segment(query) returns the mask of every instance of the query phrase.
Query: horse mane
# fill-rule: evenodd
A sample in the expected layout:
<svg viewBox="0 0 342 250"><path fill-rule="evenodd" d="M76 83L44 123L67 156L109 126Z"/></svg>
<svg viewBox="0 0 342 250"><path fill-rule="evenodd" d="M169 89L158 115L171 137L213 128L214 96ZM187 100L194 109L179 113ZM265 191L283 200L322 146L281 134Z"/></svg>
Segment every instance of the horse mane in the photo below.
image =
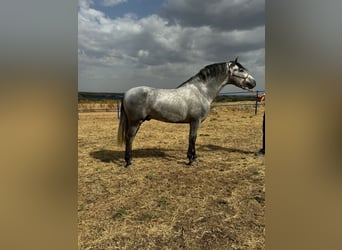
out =
<svg viewBox="0 0 342 250"><path fill-rule="evenodd" d="M240 68L245 69L247 71L249 70L246 68L238 62L234 63Z"/></svg>
<svg viewBox="0 0 342 250"><path fill-rule="evenodd" d="M227 71L227 67L225 62L221 63L217 63L208 65L201 69L198 73L187 80L177 87L178 88L183 86L195 79L197 80L206 81L210 78L216 77L216 76L226 72Z"/></svg>

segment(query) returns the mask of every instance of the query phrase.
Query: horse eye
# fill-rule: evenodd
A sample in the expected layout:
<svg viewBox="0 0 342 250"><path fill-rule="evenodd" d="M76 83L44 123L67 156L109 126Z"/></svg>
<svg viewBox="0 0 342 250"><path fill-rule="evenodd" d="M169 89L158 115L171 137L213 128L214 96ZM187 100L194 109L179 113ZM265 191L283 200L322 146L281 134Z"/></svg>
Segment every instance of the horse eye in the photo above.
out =
<svg viewBox="0 0 342 250"><path fill-rule="evenodd" d="M244 69L240 68L239 71L240 72L244 72Z"/></svg>

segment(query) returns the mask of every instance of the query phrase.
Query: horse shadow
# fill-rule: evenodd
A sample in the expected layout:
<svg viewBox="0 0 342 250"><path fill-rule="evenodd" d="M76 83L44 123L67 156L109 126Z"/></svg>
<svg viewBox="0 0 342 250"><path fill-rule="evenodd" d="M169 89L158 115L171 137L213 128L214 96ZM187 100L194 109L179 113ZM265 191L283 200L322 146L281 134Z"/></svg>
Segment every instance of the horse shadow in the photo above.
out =
<svg viewBox="0 0 342 250"><path fill-rule="evenodd" d="M101 161L102 162L108 163L123 164L124 162L124 151L120 151L110 150L103 149L103 150L94 151L89 153L89 155L93 158ZM169 150L167 149L153 148L145 148L141 149L136 149L132 151L133 155L133 158L148 158L152 157L169 159L173 159L174 158L165 152Z"/></svg>
<svg viewBox="0 0 342 250"><path fill-rule="evenodd" d="M207 144L205 145L198 145L198 150L205 151L224 151L230 153L250 154L254 154L256 152L252 151L245 150L234 148L228 148L216 145L211 144Z"/></svg>
<svg viewBox="0 0 342 250"><path fill-rule="evenodd" d="M102 150L93 151L88 154L93 158L99 160L106 163L114 163L118 165L124 164L124 151L119 151L102 149ZM149 158L153 157L158 158L163 158L169 160L175 160L175 156L172 156L167 153L171 149L153 148L144 148L140 149L136 149L132 151L133 155L133 158ZM231 153L250 154L254 154L254 151L250 151L239 149L222 147L217 145L209 144L204 145L198 145L198 150L203 152L206 151L225 151Z"/></svg>

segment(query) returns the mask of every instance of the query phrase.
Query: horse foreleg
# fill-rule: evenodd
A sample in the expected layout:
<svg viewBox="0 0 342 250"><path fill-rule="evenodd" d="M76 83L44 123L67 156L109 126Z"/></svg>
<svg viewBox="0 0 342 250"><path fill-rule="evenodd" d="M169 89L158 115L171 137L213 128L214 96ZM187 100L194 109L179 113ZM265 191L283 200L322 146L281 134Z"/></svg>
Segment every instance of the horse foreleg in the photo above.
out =
<svg viewBox="0 0 342 250"><path fill-rule="evenodd" d="M132 164L132 143L133 139L127 136L126 135L126 140L125 157L125 163L126 161L125 167L127 167Z"/></svg>
<svg viewBox="0 0 342 250"><path fill-rule="evenodd" d="M126 165L124 166L126 167L130 166L132 163L132 144L135 137L138 131L141 124L142 123L140 123L133 125L129 126L127 132L125 140L126 140L125 158Z"/></svg>
<svg viewBox="0 0 342 250"><path fill-rule="evenodd" d="M189 143L188 149L187 156L189 160L189 161L188 165L192 165L192 164L197 157L195 147L195 145L197 137L197 131L199 127L200 122L198 121L193 121L195 122L190 122Z"/></svg>

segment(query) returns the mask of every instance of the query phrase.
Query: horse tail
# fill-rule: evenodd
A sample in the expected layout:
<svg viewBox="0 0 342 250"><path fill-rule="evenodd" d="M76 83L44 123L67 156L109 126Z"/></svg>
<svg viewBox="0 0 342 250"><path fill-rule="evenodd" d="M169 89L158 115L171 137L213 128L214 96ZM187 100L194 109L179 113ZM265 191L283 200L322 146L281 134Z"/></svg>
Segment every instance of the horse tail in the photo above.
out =
<svg viewBox="0 0 342 250"><path fill-rule="evenodd" d="M127 133L128 123L127 115L126 114L124 108L123 100L121 101L120 118L118 131L117 138L117 142L120 146L124 144L125 142L125 138Z"/></svg>

